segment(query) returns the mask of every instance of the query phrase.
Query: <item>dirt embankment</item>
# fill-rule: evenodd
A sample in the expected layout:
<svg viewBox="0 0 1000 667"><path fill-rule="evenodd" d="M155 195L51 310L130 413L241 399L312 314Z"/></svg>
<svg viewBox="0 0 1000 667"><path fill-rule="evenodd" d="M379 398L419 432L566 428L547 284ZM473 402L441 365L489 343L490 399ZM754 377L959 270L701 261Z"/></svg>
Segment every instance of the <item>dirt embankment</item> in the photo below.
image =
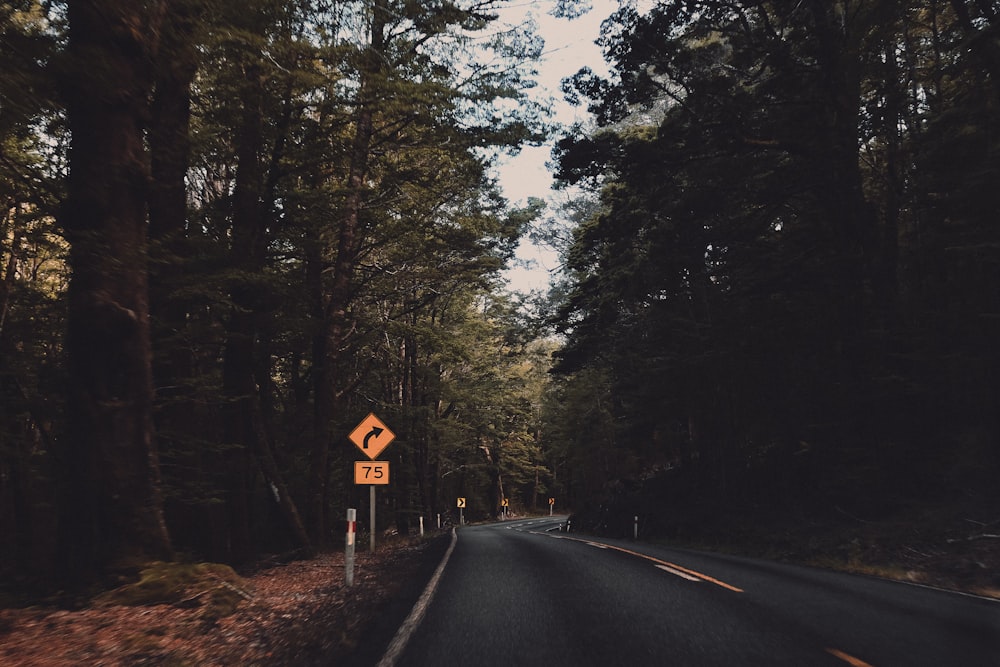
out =
<svg viewBox="0 0 1000 667"><path fill-rule="evenodd" d="M330 665L352 652L365 626L375 618L381 607L417 573L428 543L414 540L386 544L373 553L357 553L353 587L345 586L344 554L326 554L314 559L265 568L241 578L224 566L206 564L148 568L139 581L96 597L87 607L73 611L49 606L0 609L0 664L10 667L39 667L165 665L176 667L218 665Z"/></svg>

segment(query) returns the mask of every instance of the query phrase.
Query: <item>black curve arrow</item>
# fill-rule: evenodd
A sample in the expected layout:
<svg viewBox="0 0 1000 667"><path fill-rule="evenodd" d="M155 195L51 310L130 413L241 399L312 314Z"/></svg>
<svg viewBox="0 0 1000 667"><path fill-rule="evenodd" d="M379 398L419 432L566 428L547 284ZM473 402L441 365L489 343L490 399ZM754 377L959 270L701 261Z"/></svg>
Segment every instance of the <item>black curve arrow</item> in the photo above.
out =
<svg viewBox="0 0 1000 667"><path fill-rule="evenodd" d="M368 444L369 440L373 437L377 439L379 435L383 432L383 429L376 426L373 426L371 431L367 434L365 436L363 440L363 449L368 449Z"/></svg>

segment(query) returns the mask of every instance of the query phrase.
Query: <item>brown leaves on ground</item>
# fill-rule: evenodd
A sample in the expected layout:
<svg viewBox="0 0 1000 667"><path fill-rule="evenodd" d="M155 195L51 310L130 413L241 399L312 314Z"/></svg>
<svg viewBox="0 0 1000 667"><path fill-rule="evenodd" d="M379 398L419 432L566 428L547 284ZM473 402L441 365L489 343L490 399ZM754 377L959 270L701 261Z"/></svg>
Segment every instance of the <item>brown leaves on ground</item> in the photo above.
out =
<svg viewBox="0 0 1000 667"><path fill-rule="evenodd" d="M76 612L49 608L0 609L0 664L7 666L57 667L87 665L115 666L164 665L175 667L214 665L295 665L330 664L353 649L364 626L377 614L379 609L418 568L424 544L397 544L372 553L356 554L354 587L345 587L344 555L339 553L265 569L243 579L242 599L233 613L219 619L203 596L190 597L173 604L135 606L96 604Z"/></svg>

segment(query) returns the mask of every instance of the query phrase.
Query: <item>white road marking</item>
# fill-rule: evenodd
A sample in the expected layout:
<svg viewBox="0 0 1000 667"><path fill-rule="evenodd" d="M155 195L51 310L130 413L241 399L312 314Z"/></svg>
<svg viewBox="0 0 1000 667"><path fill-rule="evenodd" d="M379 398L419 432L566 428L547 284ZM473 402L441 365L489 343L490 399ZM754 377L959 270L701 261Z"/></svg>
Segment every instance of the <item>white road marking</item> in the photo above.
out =
<svg viewBox="0 0 1000 667"><path fill-rule="evenodd" d="M696 577L692 576L680 571L665 565L659 564L654 564L654 566L662 570L687 580L695 582L701 582L702 580Z"/></svg>
<svg viewBox="0 0 1000 667"><path fill-rule="evenodd" d="M454 550L457 540L457 533L453 527L450 544L441 562L438 566L426 588L406 619L400 627L379 663L377 667L393 667L405 648L413 633L420 624L434 595L445 568Z"/></svg>

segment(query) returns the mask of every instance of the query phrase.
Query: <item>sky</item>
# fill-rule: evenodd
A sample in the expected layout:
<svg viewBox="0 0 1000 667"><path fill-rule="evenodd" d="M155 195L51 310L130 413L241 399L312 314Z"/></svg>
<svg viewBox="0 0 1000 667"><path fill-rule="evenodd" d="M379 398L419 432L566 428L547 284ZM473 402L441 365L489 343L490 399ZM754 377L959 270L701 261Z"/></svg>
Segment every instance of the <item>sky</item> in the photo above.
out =
<svg viewBox="0 0 1000 667"><path fill-rule="evenodd" d="M554 121L567 124L588 118L587 111L564 102L560 89L560 82L586 65L596 72L603 73L605 68L599 47L594 42L599 34L601 22L619 6L617 0L592 0L591 12L572 20L555 18L547 14L554 3L550 1L516 3L500 15L502 20L511 24L529 15L538 23L538 32L545 41L543 60L538 65L538 86L533 94L554 100ZM515 157L507 159L498 171L498 177L505 194L512 204L524 204L529 197L549 198L553 175L547 168L552 146L550 142L538 147L526 147ZM534 246L525 238L517 251L518 263L503 273L512 291L523 292L547 289L550 271L557 269L559 259L552 251Z"/></svg>

